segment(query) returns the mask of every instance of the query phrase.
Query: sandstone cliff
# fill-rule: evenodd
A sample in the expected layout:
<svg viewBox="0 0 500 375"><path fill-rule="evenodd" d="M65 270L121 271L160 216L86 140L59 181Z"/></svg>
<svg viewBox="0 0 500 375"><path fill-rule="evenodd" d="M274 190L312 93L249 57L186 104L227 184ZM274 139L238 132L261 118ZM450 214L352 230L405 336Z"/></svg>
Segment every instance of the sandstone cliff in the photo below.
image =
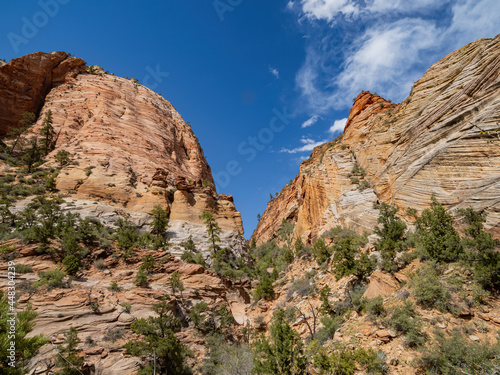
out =
<svg viewBox="0 0 500 375"><path fill-rule="evenodd" d="M206 230L199 216L204 210L212 213L223 230L223 244L234 248L239 255L245 252L241 216L236 210L231 196L217 195L210 168L199 143L191 128L168 101L151 90L134 81L103 73L97 69L89 75L84 61L61 52L47 54L39 52L16 59L0 68L0 133L4 134L18 122L24 111L31 111L39 114L37 123L30 130L31 134L38 134L45 115L50 109L53 116L53 124L57 139L55 150L48 156L49 164L56 164L54 157L60 149L69 152L71 163L62 168L57 180L57 189L85 205L97 203L92 212L113 212L112 207L119 209L122 214L130 216L141 226L147 223L149 214L155 205L160 205L169 211L175 253L180 256L181 250L177 245L191 235L197 244L206 243Z"/></svg>
<svg viewBox="0 0 500 375"><path fill-rule="evenodd" d="M342 224L360 231L373 228L378 214L372 207L373 202L380 201L392 203L403 209L413 207L420 211L429 205L431 193L451 211L470 206L488 212L487 227L498 236L500 219L500 145L480 134L481 130L497 129L500 118L500 35L493 39L482 39L470 44L451 54L432 66L415 85L410 96L400 104L395 105L374 94L363 92L357 98L350 113L341 142L333 142L316 148L310 158L303 162L298 175L290 186L285 187L279 196L270 202L253 236L257 243L265 242L273 237L283 219L291 219L295 224L294 234L310 241L336 224Z"/></svg>
<svg viewBox="0 0 500 375"><path fill-rule="evenodd" d="M0 136L5 136L10 128L19 127L19 122L24 112L31 112L38 114L43 106L46 95L55 87L64 83L86 70L85 62L79 58L71 57L63 52L55 52L48 54L39 52L20 58L14 59L7 64L0 63Z"/></svg>
<svg viewBox="0 0 500 375"><path fill-rule="evenodd" d="M178 337L193 353L190 365L194 368L201 364L206 351L203 340L187 315L196 303L206 302L211 312L224 307L234 322L229 323L233 335L238 336L237 326L246 323L246 307L250 302L248 281L234 282L199 265L183 263L178 259L185 250L180 244L190 238L210 265L212 252L209 246L206 226L199 216L204 210L212 213L222 230L220 236L222 247L229 247L234 258L248 256L240 213L236 210L232 196L217 194L210 169L197 138L190 127L167 100L135 81L106 74L99 69L88 70L84 61L61 52L47 54L39 52L16 59L0 67L0 137L18 125L23 112L29 111L37 114L37 122L22 136L28 139L38 137L46 114L51 112L56 139L55 146L37 172L46 173L53 166L60 167L54 191L44 193L62 198L61 210L79 214L81 218L96 218L107 227L113 227L117 219L128 217L140 230L149 231L150 212L158 204L169 213L168 235L170 239L169 251L144 249L135 244L128 262L120 259L118 247L93 244L86 249L76 278L54 288L32 286L41 278L40 271L66 268L60 262L61 238L53 239L54 252L50 254L34 241L16 239L2 244L0 263L0 289L7 290L7 260L13 259L28 272L17 275L17 295L21 310L29 301L38 315L32 335L42 333L51 340L28 365L32 374L46 374L54 365L55 345L59 344L70 327L78 329L87 370L104 374L137 374L142 359L125 354L124 343L137 336L130 331L130 324L136 319L153 315L153 305L167 294L174 296L177 314L184 326ZM0 167L1 182L22 188L27 174L17 167L2 161ZM145 254L155 258L156 268L148 278L148 285L136 286L136 278ZM13 198L12 214L24 209L34 200L35 195ZM173 272L179 273L184 290L180 296L168 286ZM63 150L69 154L69 163L61 166L55 156ZM30 180L38 187L44 186L46 180ZM109 289L112 283L119 287ZM7 152L1 157L8 160Z"/></svg>

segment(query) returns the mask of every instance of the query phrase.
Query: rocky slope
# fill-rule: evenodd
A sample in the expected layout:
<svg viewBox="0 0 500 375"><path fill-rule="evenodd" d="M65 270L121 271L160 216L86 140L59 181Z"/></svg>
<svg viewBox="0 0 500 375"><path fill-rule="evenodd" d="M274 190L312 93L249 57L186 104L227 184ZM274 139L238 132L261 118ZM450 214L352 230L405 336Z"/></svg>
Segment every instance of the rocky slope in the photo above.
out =
<svg viewBox="0 0 500 375"><path fill-rule="evenodd" d="M236 324L243 325L247 321L245 309L250 300L245 283L235 283L206 270L200 265L183 263L161 251L153 253L144 250L136 253L137 259L132 264L121 261L112 255L111 251L101 250L92 254L91 258L95 260L102 259L104 264L98 268L94 265L81 273L78 278L70 281L66 278L67 287L50 289L45 287L34 289L31 284L39 279L36 272L57 268L57 264L50 255L39 255L36 250L38 245L26 245L16 239L5 244L15 249L19 254L15 260L16 264L32 267L32 272L16 275L16 292L19 297L19 308L24 308L29 301L37 313L36 325L31 335L43 334L52 341L42 347L38 355L31 360L28 367L33 370L32 374L45 374L48 369L53 367L56 353L53 345L61 344L64 338L63 334L71 327L76 328L82 342L80 346L87 368L99 374L136 374L142 359L125 354L124 344L135 337L130 330L130 324L135 320L153 315L152 307L167 294L174 297L177 305L177 314L182 320L184 328L178 335L179 339L193 351L192 368L196 368L205 354L204 340L189 323L187 313L197 303L205 301L211 309L224 306L233 314ZM149 281L149 287L138 287L134 283L140 264L140 257L147 254L151 255L156 259L158 266ZM174 293L168 283L173 272L178 272L185 289L182 294ZM8 264L4 261L0 265L0 288L6 290L8 281L6 269ZM116 283L119 290L109 288L112 282ZM131 305L130 311L125 308L126 303ZM109 336L110 331L117 334L113 337Z"/></svg>
<svg viewBox="0 0 500 375"><path fill-rule="evenodd" d="M252 237L258 244L272 239L283 219L291 219L295 224L294 235L310 241L333 226L342 224L360 231L372 229L379 214L371 208L375 201L393 203L401 209L412 207L420 211L429 205L432 194L450 210L471 206L488 213L487 228L500 237L500 146L481 134L481 130L497 129L500 119L500 35L493 39L482 39L470 44L451 54L432 66L415 85L410 96L400 104L394 105L375 94L364 92L358 96L351 110L341 142L333 142L316 148L310 158L302 163L299 173L291 185L284 188L280 195L270 202Z"/></svg>
<svg viewBox="0 0 500 375"><path fill-rule="evenodd" d="M170 229L176 254L180 255L181 250L177 245L191 235L197 244L206 243L206 230L199 216L203 211L212 212L223 230L222 237L224 244L232 247L241 256L244 252L243 228L240 213L236 211L232 197L216 193L211 171L198 141L191 128L168 101L135 81L104 74L100 68L93 69L94 74L88 74L84 61L61 52L55 52L50 54L36 53L19 58L0 68L0 121L3 134L17 124L24 111L31 111L39 114L37 123L30 130L33 135L38 134L45 115L51 110L57 139L55 150L48 156L49 163L56 164L54 157L61 149L69 152L71 163L63 168L57 179L59 192L72 195L71 207L85 214L89 205L97 203L92 209L92 215L106 213L107 220L112 221L120 216L109 214L117 210L133 218L136 224L143 225L148 222L148 215L156 204L170 212Z"/></svg>
<svg viewBox="0 0 500 375"><path fill-rule="evenodd" d="M102 374L136 374L142 359L125 355L124 343L135 337L129 326L135 319L153 315L152 307L164 296L175 294L168 285L173 272L180 274L185 290L175 296L176 314L182 319L183 329L177 336L194 352L190 365L196 369L205 353L204 341L187 316L194 304L205 301L213 312L224 305L235 319L233 334L238 335L237 326L246 323L245 310L251 299L248 294L249 282L233 282L206 269L200 265L183 263L178 259L185 250L180 244L191 237L197 252L201 252L210 264L212 252L209 248L207 229L200 215L205 211L211 213L221 228L220 245L226 247L237 257L247 257L240 212L236 211L232 196L217 194L210 169L197 138L190 127L167 100L135 81L106 74L98 66L90 70L83 60L60 52L47 54L39 52L16 59L0 67L0 137L18 125L24 112L35 112L38 121L23 135L27 140L39 136L45 116L51 111L56 139L55 146L38 173L44 173L52 167L60 167L54 192L47 195L63 198L62 210L97 219L107 227L114 227L116 220L127 217L143 232L149 231L150 213L159 204L169 215L168 235L170 239L170 251L144 249L134 246L131 259L124 261L115 245L105 247L89 245L76 278L71 281L66 276L64 288L32 287L40 278L39 271L61 269L61 237L52 241L53 253L40 251L40 244L17 239L2 243L0 254L0 289L7 289L7 260L15 259L15 264L30 270L16 277L20 309L30 301L38 315L32 336L41 333L52 339L28 365L33 374L44 374L54 365L55 345L61 342L70 327L78 329L87 368ZM34 180L19 168L0 161L0 176L2 181L23 188L24 177L31 178L33 185L43 185L45 180ZM154 256L157 266L146 286L139 287L134 283L145 254ZM19 213L35 199L33 195L22 199L12 197L12 213ZM61 166L55 156L63 150L69 154L69 163ZM132 304L130 312L123 308L121 303ZM109 290L112 282L118 283L119 289ZM109 332L117 333L115 338L108 339Z"/></svg>

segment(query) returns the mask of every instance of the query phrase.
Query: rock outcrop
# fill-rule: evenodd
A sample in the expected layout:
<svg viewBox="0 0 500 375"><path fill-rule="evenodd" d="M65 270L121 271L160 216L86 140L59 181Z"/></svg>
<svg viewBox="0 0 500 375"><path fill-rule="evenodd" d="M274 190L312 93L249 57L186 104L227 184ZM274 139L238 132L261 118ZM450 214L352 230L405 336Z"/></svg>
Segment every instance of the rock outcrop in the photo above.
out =
<svg viewBox="0 0 500 375"><path fill-rule="evenodd" d="M48 368L54 365L55 350L54 346L62 343L65 334L71 326L76 328L81 342L79 348L86 362L92 365L99 374L136 374L142 359L125 354L124 343L136 337L130 330L130 325L134 320L154 315L152 307L166 295L171 295L177 307L177 314L183 324L183 330L178 335L180 340L190 348L197 357L203 358L206 349L195 328L190 325L187 313L196 303L205 302L211 308L219 308L224 305L233 315L238 326L247 323L246 310L250 302L250 297L242 283L233 282L205 269L199 265L184 263L167 256L161 251L154 253L147 251L135 255L139 259L146 254L152 255L158 264L155 273L150 277L149 287L139 287L133 284L141 262L125 263L114 258L109 251L102 250L91 257L102 262L102 267L91 266L77 278L68 282L64 288L47 289L43 287L35 293L31 285L38 280L36 272L56 268L57 264L49 255L41 256L36 251L37 245L26 245L17 240L7 243L19 252L16 263L32 267L32 272L17 275L17 294L19 298L19 309L24 308L29 301L38 315L31 335L43 334L53 342L42 347L37 356L33 358L28 366L36 374L45 374ZM169 285L170 276L176 271L185 289L182 294L174 293ZM6 290L8 285L7 272L7 263L0 264L0 289ZM109 287L113 282L117 285L114 289ZM194 368L200 363L189 363Z"/></svg>
<svg viewBox="0 0 500 375"><path fill-rule="evenodd" d="M294 234L310 241L338 223L360 231L373 228L376 223L377 211L371 207L375 201L393 203L402 211L411 207L420 211L429 206L432 193L452 212L470 206L488 213L486 227L500 237L500 144L498 139L486 137L481 131L492 131L500 126L500 35L493 39L482 39L463 47L432 66L415 85L410 96L400 104L395 105L374 94L363 92L358 96L351 110L342 140L317 147L309 159L303 162L298 175L290 186L285 187L279 196L270 202L252 237L258 244L273 238L283 219L295 222Z"/></svg>
<svg viewBox="0 0 500 375"><path fill-rule="evenodd" d="M86 65L82 59L70 56L63 52L54 52L49 54L39 52L11 60L8 64L0 63L0 136L5 136L11 128L20 127L19 122L24 112L39 113L44 103L46 95L55 87L71 80L78 74L85 71Z"/></svg>
<svg viewBox="0 0 500 375"><path fill-rule="evenodd" d="M312 242L327 230L338 225L349 227L361 231L370 231L377 222L378 212L372 205L378 200L372 188L361 189L359 180L363 181L363 177L352 172L356 164L355 159L347 148L338 142L333 142L317 147L313 152L310 158L302 163L299 174L292 183L286 186L277 197L271 200L252 237L258 243L272 240L276 234L283 220L290 220L295 224L294 233L295 238L301 236L304 242ZM359 181L353 184L354 178Z"/></svg>
<svg viewBox="0 0 500 375"><path fill-rule="evenodd" d="M381 200L394 203L401 208L413 207L420 211L429 205L431 193L450 210L471 206L488 212L488 227L498 235L500 219L500 144L480 134L482 130L498 129L500 118L500 35L493 40L485 39L476 41L451 54L432 66L414 86L412 94L400 104L375 115L377 104L370 104L357 115L352 112L342 140L355 154L359 163L366 171L369 180ZM363 100L368 94L362 93L357 100Z"/></svg>
<svg viewBox="0 0 500 375"><path fill-rule="evenodd" d="M16 59L0 68L0 135L5 135L8 129L19 125L19 120L25 111L35 112L39 118L30 131L32 137L39 133L45 115L51 110L57 140L54 150L48 156L48 164L56 164L55 155L63 149L69 153L70 163L62 168L56 182L59 191L72 197L66 201L78 201L97 204L97 211L107 212L108 221L123 214L137 219L135 224L144 225L154 206L159 204L170 213L172 236L181 240L191 234L198 239L199 244L206 242L206 232L199 216L204 210L212 213L223 230L223 245L233 247L239 256L244 252L243 227L240 213L236 210L232 197L216 193L211 171L197 138L190 127L167 100L134 80L120 78L97 69L89 73L84 61L61 52L47 54L39 52ZM121 214L110 214L110 207Z"/></svg>

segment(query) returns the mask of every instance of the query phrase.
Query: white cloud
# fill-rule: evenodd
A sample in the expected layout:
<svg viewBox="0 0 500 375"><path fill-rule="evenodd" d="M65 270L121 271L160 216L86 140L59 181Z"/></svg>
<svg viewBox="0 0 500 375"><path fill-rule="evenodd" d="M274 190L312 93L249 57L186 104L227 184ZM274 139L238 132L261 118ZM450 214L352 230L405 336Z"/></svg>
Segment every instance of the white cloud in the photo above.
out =
<svg viewBox="0 0 500 375"><path fill-rule="evenodd" d="M268 68L270 73L277 79L279 79L279 71L277 69L270 66Z"/></svg>
<svg viewBox="0 0 500 375"><path fill-rule="evenodd" d="M314 19L332 21L338 14L342 14L346 16L353 16L359 13L359 7L354 1L348 0L301 0L302 11L307 18Z"/></svg>
<svg viewBox="0 0 500 375"><path fill-rule="evenodd" d="M301 128L306 128L311 126L315 124L320 118L320 116L316 115L313 116L304 122L302 123Z"/></svg>
<svg viewBox="0 0 500 375"><path fill-rule="evenodd" d="M344 129L348 119L347 118L343 118L345 119L336 120L333 125L329 128L328 132L332 134L333 134L338 131L343 132Z"/></svg>
<svg viewBox="0 0 500 375"><path fill-rule="evenodd" d="M279 152L283 152L293 154L300 152L309 152L313 150L314 148L327 142L327 140L317 141L312 140L314 139L307 138L303 138L299 141L304 145L293 149L288 149L284 148Z"/></svg>
<svg viewBox="0 0 500 375"><path fill-rule="evenodd" d="M419 11L428 12L443 6L453 0L367 0L363 1L357 0L301 0L295 2L289 1L286 7L288 9L294 9L299 8L304 17L310 20L325 20L329 22L333 22L342 17L353 20L360 18L373 17L378 16L382 13L393 13L406 14L412 12Z"/></svg>
<svg viewBox="0 0 500 375"><path fill-rule="evenodd" d="M335 96L336 102L346 106L350 104L349 100L363 90L378 91L389 98L400 101L408 94L412 83L420 74L421 54L433 50L435 45L440 43L440 33L432 22L420 19L404 19L388 25L384 25L370 29L358 40L358 48L354 49L345 61L344 68L335 82L341 92Z"/></svg>
<svg viewBox="0 0 500 375"><path fill-rule="evenodd" d="M500 2L495 0L369 0L362 2L351 0L300 0L301 10L308 20L321 19L333 22L324 27L314 27L312 36L307 44L305 61L296 76L296 83L301 93L301 103L306 103L302 110L322 115L333 109L342 110L351 107L351 99L364 90L375 92L396 102L404 99L408 94L413 83L435 62L454 50L481 37L494 37L499 31ZM340 35L333 23L337 17L350 18L357 16L357 24L346 22L342 24L344 32ZM348 6L357 7L357 12L347 12Z"/></svg>
<svg viewBox="0 0 500 375"><path fill-rule="evenodd" d="M487 37L492 37L500 32L499 22L500 14L500 2L497 0L482 0L480 1L469 0L457 2L453 7L453 14L452 23L448 31L448 34L455 36L455 42L453 48L458 48L477 39Z"/></svg>

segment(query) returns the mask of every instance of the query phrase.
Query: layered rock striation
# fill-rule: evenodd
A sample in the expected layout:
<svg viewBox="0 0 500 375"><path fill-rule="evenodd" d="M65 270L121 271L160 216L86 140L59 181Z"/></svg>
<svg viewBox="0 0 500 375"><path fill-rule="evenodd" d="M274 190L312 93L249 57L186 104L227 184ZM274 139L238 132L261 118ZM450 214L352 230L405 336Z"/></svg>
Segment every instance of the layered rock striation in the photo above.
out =
<svg viewBox="0 0 500 375"><path fill-rule="evenodd" d="M24 112L39 113L44 103L46 95L55 87L67 82L86 70L86 64L81 58L70 57L67 53L61 52L46 53L39 52L11 60L7 65L0 61L0 136L5 136L9 130L20 126L19 122Z"/></svg>
<svg viewBox="0 0 500 375"><path fill-rule="evenodd" d="M222 229L222 245L233 247L240 256L245 248L241 215L236 209L232 197L217 194L210 169L198 140L191 128L170 103L158 94L135 81L103 73L101 69L87 69L84 61L61 52L46 54L40 52L15 59L0 68L0 131L4 133L17 124L24 111L35 112L38 116L37 123L29 130L28 137L38 137L45 115L51 111L56 139L55 149L47 156L48 164L56 165L55 155L63 150L69 153L70 163L62 167L56 182L58 191L69 195L71 203L80 202L82 206L70 205L69 209L85 212L105 213L105 218L110 222L123 215L131 217L137 225L146 225L153 207L158 204L169 212L174 253L179 256L183 249L177 245L191 235L200 247L206 242L207 236L203 221L199 217L204 210L212 213Z"/></svg>
<svg viewBox="0 0 500 375"><path fill-rule="evenodd" d="M359 231L372 228L376 224L377 210L373 209L373 202L393 203L403 211L411 207L420 211L429 206L432 194L453 212L470 206L488 212L487 227L499 237L500 230L500 144L496 138L485 135L485 131L494 131L500 125L500 35L493 39L481 39L462 48L433 65L414 86L411 95L399 105L392 104L379 96L368 92L359 94L350 112L342 140L320 146L314 150L310 158L302 163L299 173L291 185L284 188L280 195L270 202L252 237L259 243L273 239L283 219L295 222L294 235L310 241L334 225L341 224Z"/></svg>

